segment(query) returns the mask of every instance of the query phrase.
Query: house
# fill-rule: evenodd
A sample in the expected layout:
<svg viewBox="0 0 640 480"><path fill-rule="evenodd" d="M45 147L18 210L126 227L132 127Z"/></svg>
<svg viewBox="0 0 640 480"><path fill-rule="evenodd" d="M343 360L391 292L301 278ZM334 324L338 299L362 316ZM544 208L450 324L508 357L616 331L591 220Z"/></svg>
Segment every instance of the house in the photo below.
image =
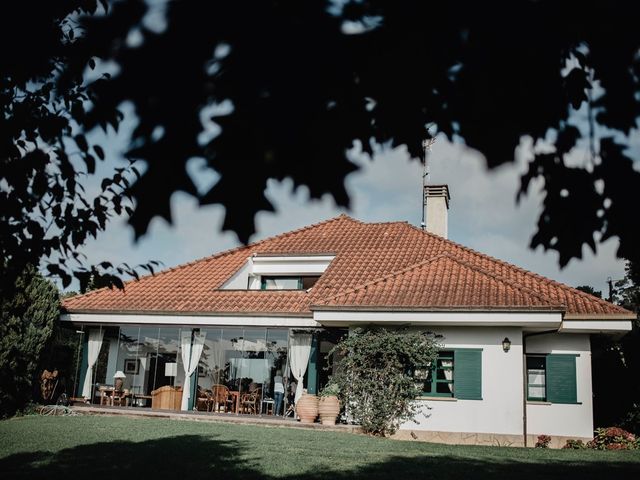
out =
<svg viewBox="0 0 640 480"><path fill-rule="evenodd" d="M196 384L205 390L221 383L237 393L259 385L263 399L273 398L274 376L279 371L314 394L327 380L325 353L353 326L373 324L427 329L441 335L443 347L436 365L415 374L422 387L420 423L407 422L397 435L437 441L463 443L533 445L536 435L547 434L559 442L567 438L591 438L593 429L590 336L596 334L620 335L630 330L633 313L565 285L472 250L446 239L449 192L447 186L428 186L426 231L403 222L363 223L345 215L189 263L126 284L125 291L102 289L65 300L62 321L72 323L82 334L84 345L78 391L93 402L101 402L116 377L130 393L128 404L133 407L153 407L160 390L178 398L158 400L158 405L176 405L185 410L194 408Z"/></svg>

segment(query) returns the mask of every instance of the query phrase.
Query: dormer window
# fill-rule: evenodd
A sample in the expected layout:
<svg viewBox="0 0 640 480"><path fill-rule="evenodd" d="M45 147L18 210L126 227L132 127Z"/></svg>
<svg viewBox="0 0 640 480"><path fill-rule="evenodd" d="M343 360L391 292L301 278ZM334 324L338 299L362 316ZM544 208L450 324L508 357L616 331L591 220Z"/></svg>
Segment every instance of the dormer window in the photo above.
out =
<svg viewBox="0 0 640 480"><path fill-rule="evenodd" d="M263 254L252 254L243 266L219 288L223 290L307 290L313 287L335 257L333 254L284 255L278 254Z"/></svg>
<svg viewBox="0 0 640 480"><path fill-rule="evenodd" d="M312 287L320 277L318 276L261 276L261 290L306 290Z"/></svg>

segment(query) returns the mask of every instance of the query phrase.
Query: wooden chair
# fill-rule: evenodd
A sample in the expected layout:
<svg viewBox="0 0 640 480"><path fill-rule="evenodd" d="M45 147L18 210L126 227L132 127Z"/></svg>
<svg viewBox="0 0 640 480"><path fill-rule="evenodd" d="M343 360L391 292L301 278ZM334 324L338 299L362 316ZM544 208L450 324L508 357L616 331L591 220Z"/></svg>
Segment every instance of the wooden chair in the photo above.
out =
<svg viewBox="0 0 640 480"><path fill-rule="evenodd" d="M207 411L207 412L211 411L214 400L213 393L209 390L204 390L198 389L196 401L196 409L199 411Z"/></svg>
<svg viewBox="0 0 640 480"><path fill-rule="evenodd" d="M121 391L114 391L112 395L112 405L124 406L128 406L129 394L129 389L125 389Z"/></svg>
<svg viewBox="0 0 640 480"><path fill-rule="evenodd" d="M229 394L229 389L225 385L217 384L212 386L212 400L211 404L210 411L214 411L219 412L222 406L224 412L227 412L229 404L233 404L234 402L232 398L230 401Z"/></svg>
<svg viewBox="0 0 640 480"><path fill-rule="evenodd" d="M260 412L261 392L261 388L256 388L256 389L248 393L242 395L240 404L242 413L251 414L259 414Z"/></svg>

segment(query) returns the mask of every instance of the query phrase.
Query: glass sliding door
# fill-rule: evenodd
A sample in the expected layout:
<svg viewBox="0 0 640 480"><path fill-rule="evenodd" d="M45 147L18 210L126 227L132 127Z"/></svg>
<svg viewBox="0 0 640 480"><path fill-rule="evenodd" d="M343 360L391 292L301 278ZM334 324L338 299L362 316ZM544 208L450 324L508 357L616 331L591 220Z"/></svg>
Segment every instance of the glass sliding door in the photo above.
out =
<svg viewBox="0 0 640 480"><path fill-rule="evenodd" d="M285 385L285 379L287 375L287 354L289 329L267 329L267 349L266 356L268 364L269 374L269 378L265 389L263 406L260 407L263 413L279 415L284 413Z"/></svg>
<svg viewBox="0 0 640 480"><path fill-rule="evenodd" d="M118 345L119 327L105 326L99 326L89 328L88 351L89 351L88 366L91 360L95 362L92 369L92 385L91 390L93 404L108 404L108 393L104 393L114 387L114 376L116 372L116 368ZM98 350L96 359L95 352L96 346Z"/></svg>

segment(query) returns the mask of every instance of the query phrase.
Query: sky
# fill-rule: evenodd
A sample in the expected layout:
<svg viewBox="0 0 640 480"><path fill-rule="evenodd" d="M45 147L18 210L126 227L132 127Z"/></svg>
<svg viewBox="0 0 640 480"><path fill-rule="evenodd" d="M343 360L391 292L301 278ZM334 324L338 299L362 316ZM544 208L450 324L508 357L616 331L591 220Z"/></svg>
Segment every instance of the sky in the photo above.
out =
<svg viewBox="0 0 640 480"><path fill-rule="evenodd" d="M532 143L524 140L515 152L516 161L489 171L485 168L483 156L459 143L452 143L439 135L429 156L431 184L449 184L451 196L449 215L449 238L458 243L569 285L590 285L607 295L607 278L620 279L624 276L624 262L616 258L617 238L598 245L597 256L585 246L582 260L573 259L565 269L559 269L557 252L528 248L542 205L541 183L534 183L527 196L517 205L515 199L520 176L526 169L526 159ZM403 221L419 226L421 221L422 166L419 161L410 159L404 147L392 149L380 147L372 159L354 150L348 153L360 169L346 177L346 187L352 201L350 210L339 208L328 195L318 200L310 200L306 186L294 191L291 179L269 182L265 193L275 206L276 212L261 212L256 217L256 232L250 241L255 241L346 213L356 219L368 222ZM223 206L199 207L197 201L186 194L177 192L172 198L173 226L159 217L151 221L147 234L135 243L133 229L127 225L125 217L115 218L98 238L89 242L83 250L87 264L108 261L133 265L159 260L165 269L241 245L234 233L221 231L224 213ZM107 175L111 168L122 163L129 131L135 124L134 115L125 107L126 118L118 135L97 132L89 138L105 146L108 160L99 167L97 178L87 180L88 189L96 188L102 175ZM216 181L216 173L201 171L204 162L194 158L189 164L189 171L202 189ZM68 290L77 290L77 284L72 284Z"/></svg>

